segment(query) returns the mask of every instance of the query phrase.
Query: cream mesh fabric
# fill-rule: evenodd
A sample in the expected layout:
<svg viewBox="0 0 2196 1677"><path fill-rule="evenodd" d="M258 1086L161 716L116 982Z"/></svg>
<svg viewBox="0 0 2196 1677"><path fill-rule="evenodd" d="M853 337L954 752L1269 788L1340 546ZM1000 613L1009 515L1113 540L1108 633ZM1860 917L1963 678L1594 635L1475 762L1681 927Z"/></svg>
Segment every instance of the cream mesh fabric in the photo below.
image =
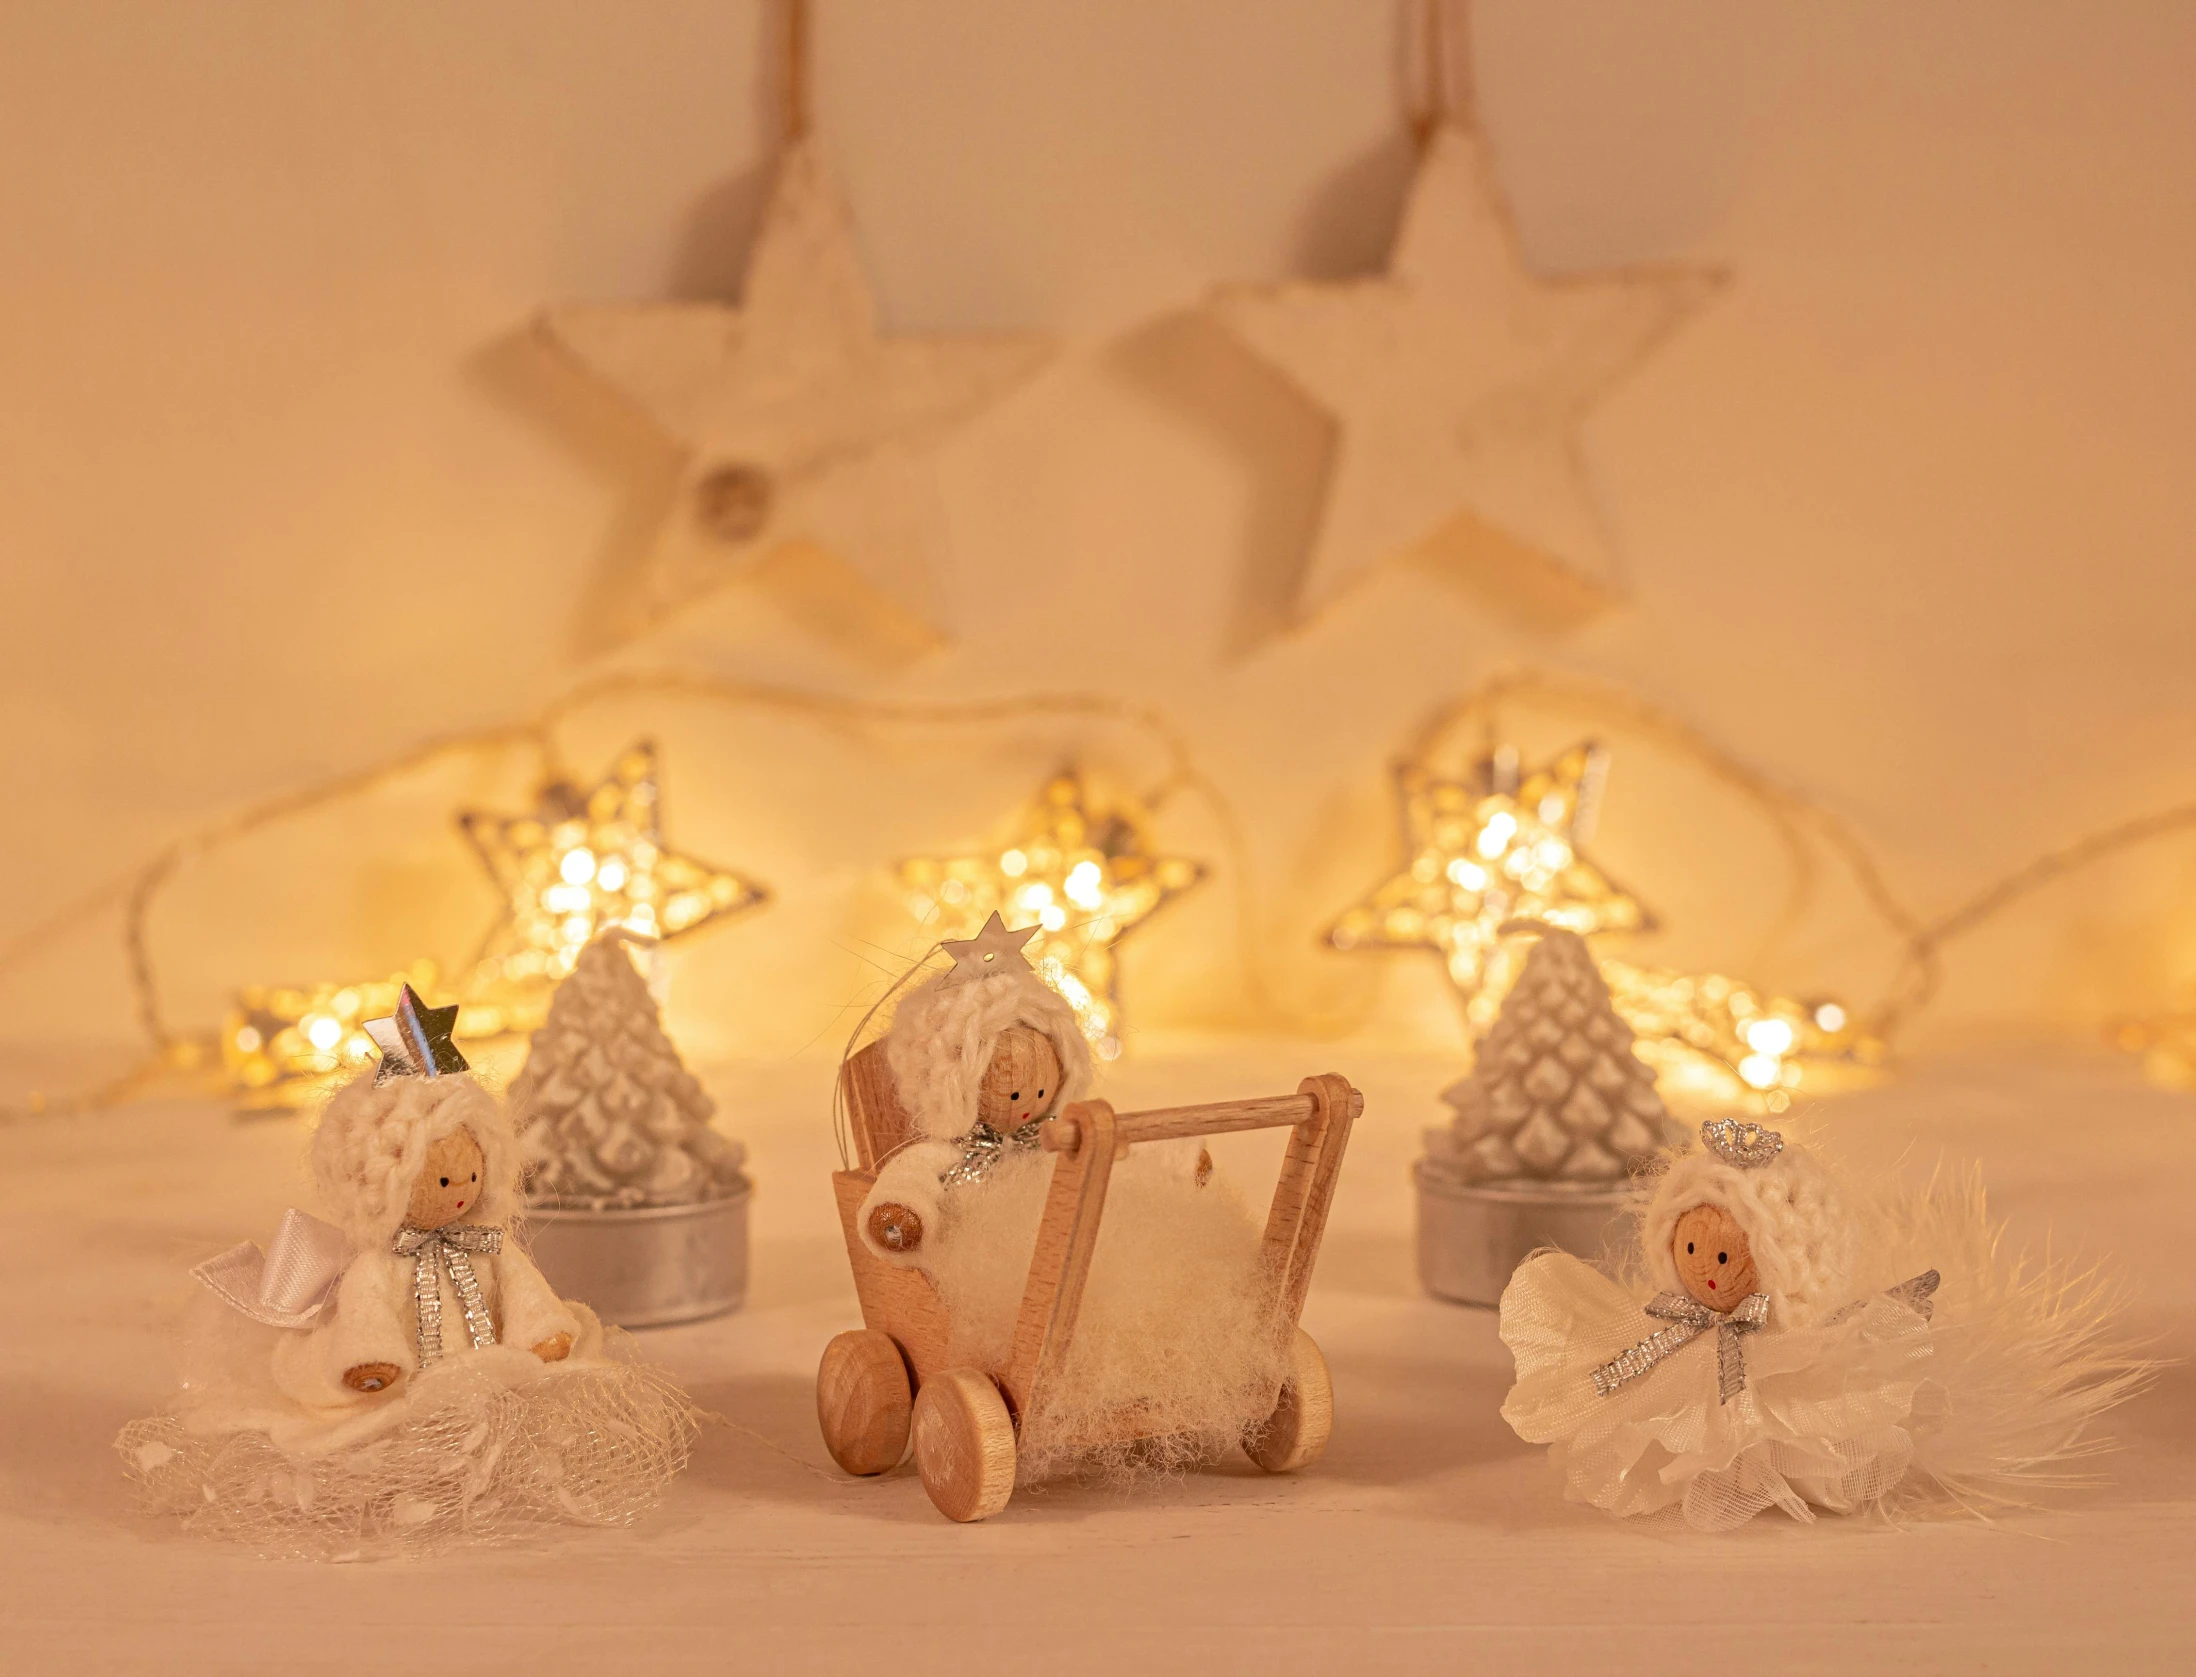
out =
<svg viewBox="0 0 2196 1677"><path fill-rule="evenodd" d="M401 1420L368 1438L322 1452L283 1451L262 1431L204 1432L173 1415L137 1421L124 1428L115 1443L148 1511L179 1516L198 1534L240 1542L271 1558L341 1560L429 1554L457 1543L509 1543L558 1524L628 1525L654 1507L691 1454L700 1414L668 1376L627 1361L548 1366L517 1386L500 1377L500 1359L478 1354L452 1358L417 1377Z"/></svg>

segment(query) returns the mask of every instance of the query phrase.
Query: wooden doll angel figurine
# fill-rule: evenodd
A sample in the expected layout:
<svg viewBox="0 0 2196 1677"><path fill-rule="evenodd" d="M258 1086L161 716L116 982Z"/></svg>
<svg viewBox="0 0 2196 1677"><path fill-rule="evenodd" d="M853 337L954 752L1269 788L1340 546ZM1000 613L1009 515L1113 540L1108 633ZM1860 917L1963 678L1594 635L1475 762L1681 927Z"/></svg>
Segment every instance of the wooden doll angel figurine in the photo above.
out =
<svg viewBox="0 0 2196 1677"><path fill-rule="evenodd" d="M941 1366L991 1372L1008 1370L1059 1153L1043 1148L1044 1125L1088 1091L1092 1057L1073 1010L1020 953L1033 931L1009 932L995 913L975 938L942 945L955 964L904 992L879 1046L893 1106L910 1137L883 1156L850 1224L867 1255L920 1276L949 1338ZM1192 1136L1140 1143L1112 1162L1103 1199L1103 1225L1078 1302L1072 1351L1034 1412L1014 1418L1015 1470L1025 1482L1071 1474L1129 1475L1187 1467L1229 1447L1272 1415L1293 1341L1274 1332L1278 1282L1263 1256L1261 1224ZM1133 1409L1140 1425L1124 1432L1114 1424Z"/></svg>
<svg viewBox="0 0 2196 1677"><path fill-rule="evenodd" d="M944 944L954 968L910 992L899 1005L886 1039L886 1055L899 1096L921 1136L884 1162L860 1213L860 1236L877 1256L904 1262L933 1259L964 1196L956 1192L980 1183L1010 1154L1037 1155L1039 1124L1089 1089L1092 1072L1089 1047L1067 1002L1031 969L1021 951L1036 928L1011 933L994 913L975 939Z"/></svg>
<svg viewBox="0 0 2196 1677"><path fill-rule="evenodd" d="M1733 1528L1772 1506L1804 1522L1817 1512L2009 1503L2052 1462L2079 1452L2086 1423L2141 1382L2144 1367L2103 1341L2108 1291L2091 1275L2005 1265L1977 1187L1953 1192L1940 1183L1911 1203L1856 1209L1817 1159L1756 1124L1721 1118L1701 1126L1702 1147L1666 1162L1640 1214L1639 1260L1658 1291L1645 1302L1600 1270L1566 1253L1540 1252L1518 1267L1500 1302L1500 1331L1518 1373L1501 1413L1524 1440L1547 1444L1570 1497L1622 1516L1675 1513L1700 1530ZM1940 1253L1955 1283L1941 1299L1938 1269L1911 1270L1917 1247Z"/></svg>
<svg viewBox="0 0 2196 1677"><path fill-rule="evenodd" d="M193 1272L236 1313L170 1417L134 1424L119 1443L154 1503L290 1552L342 1552L389 1537L401 1548L543 1515L619 1524L651 1503L686 1457L694 1422L684 1396L658 1375L605 1357L603 1328L585 1305L559 1298L510 1235L520 1169L516 1139L502 1106L474 1080L448 1036L457 1009L425 1009L407 986L394 1016L366 1026L383 1053L375 1077L356 1080L331 1098L312 1141L311 1169L333 1223L291 1210L266 1255L247 1242Z"/></svg>
<svg viewBox="0 0 2196 1677"><path fill-rule="evenodd" d="M396 1016L369 1026L384 1050L376 1078L347 1086L331 1100L314 1137L311 1164L322 1195L337 1210L351 1251L325 1320L278 1340L272 1363L277 1386L300 1403L317 1408L340 1407L394 1388L453 1352L522 1349L543 1363L563 1361L584 1335L589 1353L600 1344L600 1327L555 1295L530 1260L507 1236L517 1181L516 1139L498 1103L471 1078L447 1036L428 1037L425 1011L407 987ZM220 1260L204 1279L221 1290Z"/></svg>

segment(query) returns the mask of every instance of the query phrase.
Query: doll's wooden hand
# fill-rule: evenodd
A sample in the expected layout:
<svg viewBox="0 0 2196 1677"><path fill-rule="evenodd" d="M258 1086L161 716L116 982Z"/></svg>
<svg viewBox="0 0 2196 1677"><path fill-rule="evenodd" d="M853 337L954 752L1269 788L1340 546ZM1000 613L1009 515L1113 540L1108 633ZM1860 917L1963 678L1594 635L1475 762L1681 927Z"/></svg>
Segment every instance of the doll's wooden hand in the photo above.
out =
<svg viewBox="0 0 2196 1677"><path fill-rule="evenodd" d="M868 1232L874 1242L888 1251L897 1253L912 1252L920 1247L924 1232L921 1218L912 1208L890 1201L874 1206L868 1221Z"/></svg>
<svg viewBox="0 0 2196 1677"><path fill-rule="evenodd" d="M385 1390L402 1378L403 1371L396 1365L384 1362L376 1362L357 1365L345 1371L342 1377L344 1384L352 1390L370 1393Z"/></svg>
<svg viewBox="0 0 2196 1677"><path fill-rule="evenodd" d="M567 1332L561 1332L531 1347L533 1354L546 1363L563 1360L568 1356L573 1342L573 1336Z"/></svg>

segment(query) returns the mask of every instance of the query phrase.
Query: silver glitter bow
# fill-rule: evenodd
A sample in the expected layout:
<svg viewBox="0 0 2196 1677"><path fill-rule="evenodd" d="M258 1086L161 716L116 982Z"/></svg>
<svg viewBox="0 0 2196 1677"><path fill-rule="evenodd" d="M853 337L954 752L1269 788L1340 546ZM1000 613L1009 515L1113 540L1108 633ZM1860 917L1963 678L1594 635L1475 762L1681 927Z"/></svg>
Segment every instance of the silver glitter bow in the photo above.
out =
<svg viewBox="0 0 2196 1677"><path fill-rule="evenodd" d="M962 1161L942 1175L941 1182L948 1187L978 1182L990 1173L1009 1148L1034 1149L1040 1145L1041 1119L1033 1119L1010 1132L1003 1133L980 1119L962 1141L964 1149Z"/></svg>
<svg viewBox="0 0 2196 1677"><path fill-rule="evenodd" d="M1683 1293L1665 1291L1645 1306L1647 1314L1670 1323L1592 1373L1597 1395L1607 1397L1632 1380L1641 1377L1705 1331L1717 1330L1719 1402L1727 1403L1745 1387L1746 1373L1742 1336L1766 1325L1771 1304L1767 1292L1756 1292L1745 1297L1727 1314L1715 1313Z"/></svg>
<svg viewBox="0 0 2196 1677"><path fill-rule="evenodd" d="M400 1229L391 1245L393 1253L413 1258L419 1366L423 1369L443 1355L440 1274L446 1272L461 1304L472 1347L480 1350L496 1343L495 1329L470 1260L470 1253L498 1254L504 1241L504 1230L480 1225L456 1225L429 1231L408 1225Z"/></svg>

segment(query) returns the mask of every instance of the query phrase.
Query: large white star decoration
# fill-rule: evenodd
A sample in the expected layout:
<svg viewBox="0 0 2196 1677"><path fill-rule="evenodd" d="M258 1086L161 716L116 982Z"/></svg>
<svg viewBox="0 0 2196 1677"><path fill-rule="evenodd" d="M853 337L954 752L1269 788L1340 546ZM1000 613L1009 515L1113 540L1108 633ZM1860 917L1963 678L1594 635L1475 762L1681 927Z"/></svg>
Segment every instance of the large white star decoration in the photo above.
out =
<svg viewBox="0 0 2196 1677"><path fill-rule="evenodd" d="M1031 374L1052 352L1051 340L1031 335L882 335L844 202L813 139L789 142L746 273L740 304L677 302L563 307L544 316L543 331L583 367L636 404L685 455L677 502L658 537L639 617L644 625L688 603L741 569L791 546L832 554L905 613L939 634L953 627L944 579L942 515L928 457L940 433L993 403Z"/></svg>
<svg viewBox="0 0 2196 1677"><path fill-rule="evenodd" d="M1331 416L1338 433L1320 521L1296 596L1297 617L1310 617L1382 560L1411 551L1501 574L1552 573L1604 599L1615 595L1617 575L1606 531L1592 499L1578 443L1579 425L1596 400L1719 287L1722 274L1698 267L1632 268L1545 280L1529 271L1478 134L1449 122L1434 130L1420 161L1385 275L1361 280L1225 289L1211 305L1220 321Z"/></svg>

